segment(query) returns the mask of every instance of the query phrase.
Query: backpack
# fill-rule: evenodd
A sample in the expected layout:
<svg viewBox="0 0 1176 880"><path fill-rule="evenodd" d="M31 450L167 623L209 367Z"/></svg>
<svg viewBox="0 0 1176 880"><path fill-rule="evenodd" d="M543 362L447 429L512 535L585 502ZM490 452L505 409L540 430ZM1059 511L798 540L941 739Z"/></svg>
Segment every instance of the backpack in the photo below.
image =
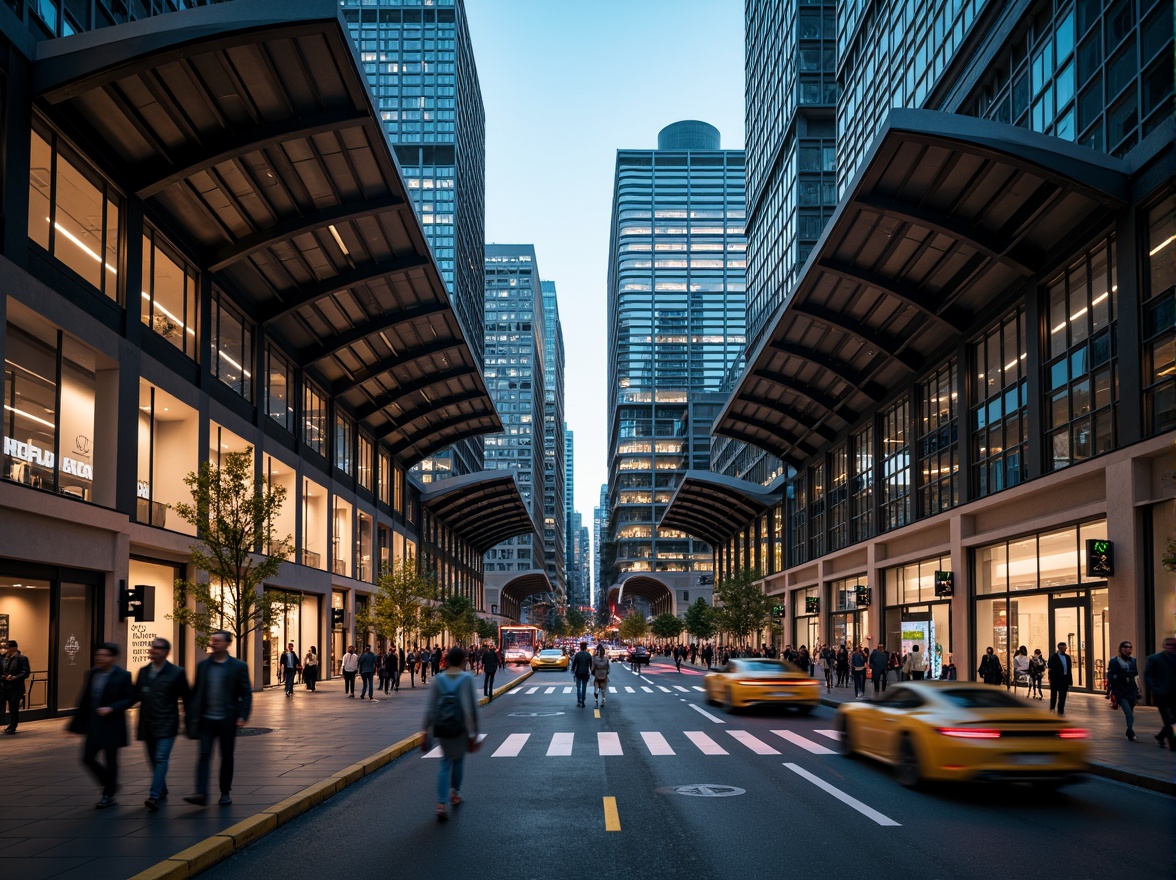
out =
<svg viewBox="0 0 1176 880"><path fill-rule="evenodd" d="M439 697L436 709L433 731L435 736L439 738L454 738L460 736L465 728L465 723L457 695L457 686L454 682L452 690L447 691L443 689ZM442 680L448 676L438 676L438 681Z"/></svg>

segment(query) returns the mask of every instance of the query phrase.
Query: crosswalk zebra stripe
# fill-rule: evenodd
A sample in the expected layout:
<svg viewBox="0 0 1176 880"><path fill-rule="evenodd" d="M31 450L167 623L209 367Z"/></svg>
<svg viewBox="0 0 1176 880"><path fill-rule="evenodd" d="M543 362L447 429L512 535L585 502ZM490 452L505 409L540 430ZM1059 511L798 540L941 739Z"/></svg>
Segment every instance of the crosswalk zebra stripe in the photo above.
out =
<svg viewBox="0 0 1176 880"><path fill-rule="evenodd" d="M572 693L573 689L571 686L565 686L563 689L563 694L568 694Z"/></svg>
<svg viewBox="0 0 1176 880"><path fill-rule="evenodd" d="M648 693L654 693L653 689L647 686L641 686L641 690Z"/></svg>
<svg viewBox="0 0 1176 880"><path fill-rule="evenodd" d="M617 688L614 686L609 686L608 691L609 689L609 693L613 693L613 694L617 693Z"/></svg>
<svg viewBox="0 0 1176 880"><path fill-rule="evenodd" d="M619 756L623 754L619 736L616 732L598 732L598 751L600 756Z"/></svg>
<svg viewBox="0 0 1176 880"><path fill-rule="evenodd" d="M842 738L841 731L824 729L818 729L813 732L839 742Z"/></svg>
<svg viewBox="0 0 1176 880"><path fill-rule="evenodd" d="M551 687L547 687L544 691L545 694L550 694L554 693L556 689L554 686L549 686Z"/></svg>
<svg viewBox="0 0 1176 880"><path fill-rule="evenodd" d="M776 755L781 754L775 749L746 731L740 730L728 730L727 732L738 741L757 754L764 755Z"/></svg>
<svg viewBox="0 0 1176 880"><path fill-rule="evenodd" d="M642 732L640 734L651 754L655 756L676 754L662 734L658 732Z"/></svg>
<svg viewBox="0 0 1176 880"><path fill-rule="evenodd" d="M679 691L685 693L689 693L689 690L685 687L679 685L675 685L674 688Z"/></svg>
<svg viewBox="0 0 1176 880"><path fill-rule="evenodd" d="M666 693L670 693L672 692L669 688L659 685L658 684L658 689Z"/></svg>
<svg viewBox="0 0 1176 880"><path fill-rule="evenodd" d="M636 692L634 688L630 686L625 686L625 691L628 693L634 693Z"/></svg>
<svg viewBox="0 0 1176 880"><path fill-rule="evenodd" d="M696 686L692 686L693 690L699 692L705 692L705 688L704 687Z"/></svg>
<svg viewBox="0 0 1176 880"><path fill-rule="evenodd" d="M530 687L525 693L528 695L533 694L539 690L540 689L536 686L534 687Z"/></svg>
<svg viewBox="0 0 1176 880"><path fill-rule="evenodd" d="M834 751L824 746L794 732L789 730L772 730L774 734L781 737L790 742L813 754L820 755L836 754Z"/></svg>
<svg viewBox="0 0 1176 880"><path fill-rule="evenodd" d="M714 740L701 731L685 731L684 734L703 754L710 755L728 755L729 753L724 749Z"/></svg>
<svg viewBox="0 0 1176 880"><path fill-rule="evenodd" d="M442 754L441 746L438 744L432 748L429 752L422 756L423 759L439 759ZM482 743L486 738L488 734L479 734L477 737L477 742Z"/></svg>
<svg viewBox="0 0 1176 880"><path fill-rule="evenodd" d="M510 734L499 748L495 751L491 757L517 757L525 744L530 737L530 734Z"/></svg>
<svg viewBox="0 0 1176 880"><path fill-rule="evenodd" d="M547 751L547 756L570 756L572 752L574 733L570 732L558 732L553 735Z"/></svg>
<svg viewBox="0 0 1176 880"><path fill-rule="evenodd" d="M516 694L523 690L523 686L519 686L510 691L509 694L512 695Z"/></svg>

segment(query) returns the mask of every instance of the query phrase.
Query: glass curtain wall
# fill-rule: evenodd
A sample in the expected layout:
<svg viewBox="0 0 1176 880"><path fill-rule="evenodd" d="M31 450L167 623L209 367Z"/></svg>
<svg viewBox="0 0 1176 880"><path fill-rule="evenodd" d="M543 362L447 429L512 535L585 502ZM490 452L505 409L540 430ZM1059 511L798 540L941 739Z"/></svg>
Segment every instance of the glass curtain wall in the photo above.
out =
<svg viewBox="0 0 1176 880"><path fill-rule="evenodd" d="M888 651L905 656L915 644L925 653L930 664L927 677L937 679L941 677L944 667L952 664L952 643L950 598L940 598L935 595L935 572L951 570L951 559L945 556L929 558L902 566L885 569L883 573L885 607L883 640Z"/></svg>

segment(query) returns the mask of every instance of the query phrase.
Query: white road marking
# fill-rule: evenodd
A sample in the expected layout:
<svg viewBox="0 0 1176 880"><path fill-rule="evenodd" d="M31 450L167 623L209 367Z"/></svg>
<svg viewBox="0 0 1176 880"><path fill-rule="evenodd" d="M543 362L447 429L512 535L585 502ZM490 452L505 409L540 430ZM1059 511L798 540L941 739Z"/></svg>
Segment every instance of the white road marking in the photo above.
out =
<svg viewBox="0 0 1176 880"><path fill-rule="evenodd" d="M675 685L674 688L680 692L689 693L689 690L685 687L679 685Z"/></svg>
<svg viewBox="0 0 1176 880"><path fill-rule="evenodd" d="M704 687L696 686L692 686L693 690L699 692L704 692L705 694L705 689Z"/></svg>
<svg viewBox="0 0 1176 880"><path fill-rule="evenodd" d="M703 754L710 755L728 755L729 753L710 737L701 731L684 731L685 735Z"/></svg>
<svg viewBox="0 0 1176 880"><path fill-rule="evenodd" d="M509 692L510 696L518 693L523 690L523 686L519 686L510 691Z"/></svg>
<svg viewBox="0 0 1176 880"><path fill-rule="evenodd" d="M573 687L569 686L565 686L563 689L563 694L568 694L572 693L573 689Z"/></svg>
<svg viewBox="0 0 1176 880"><path fill-rule="evenodd" d="M574 734L570 732L558 732L553 735L547 751L547 756L570 756L572 753Z"/></svg>
<svg viewBox="0 0 1176 880"><path fill-rule="evenodd" d="M436 745L428 752L421 757L424 759L430 759L435 758L439 759L441 756L441 745Z"/></svg>
<svg viewBox="0 0 1176 880"><path fill-rule="evenodd" d="M662 734L658 732L641 732L641 736L650 752L653 756L666 755L674 755L676 754Z"/></svg>
<svg viewBox="0 0 1176 880"><path fill-rule="evenodd" d="M746 731L740 730L728 730L728 733L734 738L757 754L764 755L776 755L781 754L775 749Z"/></svg>
<svg viewBox="0 0 1176 880"><path fill-rule="evenodd" d="M828 793L881 826L888 826L901 827L901 823L897 822L840 790L834 786L794 764L785 762L784 766Z"/></svg>
<svg viewBox="0 0 1176 880"><path fill-rule="evenodd" d="M658 685L658 689L666 693L672 693L672 691L668 688Z"/></svg>
<svg viewBox="0 0 1176 880"><path fill-rule="evenodd" d="M525 693L528 695L532 694L538 691L540 689L536 686L532 687L530 687Z"/></svg>
<svg viewBox="0 0 1176 880"><path fill-rule="evenodd" d="M614 686L609 686L608 690L610 694L611 693L617 693L617 688Z"/></svg>
<svg viewBox="0 0 1176 880"><path fill-rule="evenodd" d="M834 750L828 748L804 737L790 730L772 730L773 733L798 746L813 754L820 755L826 755L835 754Z"/></svg>
<svg viewBox="0 0 1176 880"><path fill-rule="evenodd" d="M544 691L545 694L550 694L554 693L556 689L554 686L549 686L551 687L547 687Z"/></svg>
<svg viewBox="0 0 1176 880"><path fill-rule="evenodd" d="M648 693L652 693L654 692L652 688L647 686L641 686L641 690Z"/></svg>
<svg viewBox="0 0 1176 880"><path fill-rule="evenodd" d="M495 751L491 757L517 757L519 753L529 738L531 734L510 734L499 748Z"/></svg>
<svg viewBox="0 0 1176 880"><path fill-rule="evenodd" d="M712 721L719 724L725 724L726 721L706 711L699 706L690 703L690 707Z"/></svg>
<svg viewBox="0 0 1176 880"><path fill-rule="evenodd" d="M625 691L628 693L634 693L636 692L634 688L630 686L625 686Z"/></svg>
<svg viewBox="0 0 1176 880"><path fill-rule="evenodd" d="M615 732L598 732L598 750L600 756L619 756L624 754L620 743L619 735Z"/></svg>
<svg viewBox="0 0 1176 880"><path fill-rule="evenodd" d="M836 730L819 729L814 731L816 733L839 742L842 738L841 732Z"/></svg>

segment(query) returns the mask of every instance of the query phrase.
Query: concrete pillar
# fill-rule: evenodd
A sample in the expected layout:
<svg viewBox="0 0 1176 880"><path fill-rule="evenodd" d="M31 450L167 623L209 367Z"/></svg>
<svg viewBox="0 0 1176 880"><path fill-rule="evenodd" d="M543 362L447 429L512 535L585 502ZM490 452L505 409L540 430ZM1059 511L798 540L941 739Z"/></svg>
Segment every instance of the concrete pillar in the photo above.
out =
<svg viewBox="0 0 1176 880"><path fill-rule="evenodd" d="M974 609L969 598L971 594L970 580L971 572L968 562L968 554L963 545L963 540L972 533L972 520L970 516L954 515L949 519L950 563L954 578L954 593L951 603L951 633L952 661L957 669L957 676L963 680L972 680L978 660L978 654L974 641Z"/></svg>
<svg viewBox="0 0 1176 880"><path fill-rule="evenodd" d="M1115 546L1115 574L1108 578L1109 650L1113 654L1122 640L1131 640L1136 646L1146 644L1145 593L1147 587L1145 573L1146 546L1142 518L1147 512L1147 507L1136 507L1136 502L1149 496L1150 467L1148 460L1128 460L1112 462L1105 470L1106 487L1107 537ZM1085 547L1081 564L1085 565Z"/></svg>

